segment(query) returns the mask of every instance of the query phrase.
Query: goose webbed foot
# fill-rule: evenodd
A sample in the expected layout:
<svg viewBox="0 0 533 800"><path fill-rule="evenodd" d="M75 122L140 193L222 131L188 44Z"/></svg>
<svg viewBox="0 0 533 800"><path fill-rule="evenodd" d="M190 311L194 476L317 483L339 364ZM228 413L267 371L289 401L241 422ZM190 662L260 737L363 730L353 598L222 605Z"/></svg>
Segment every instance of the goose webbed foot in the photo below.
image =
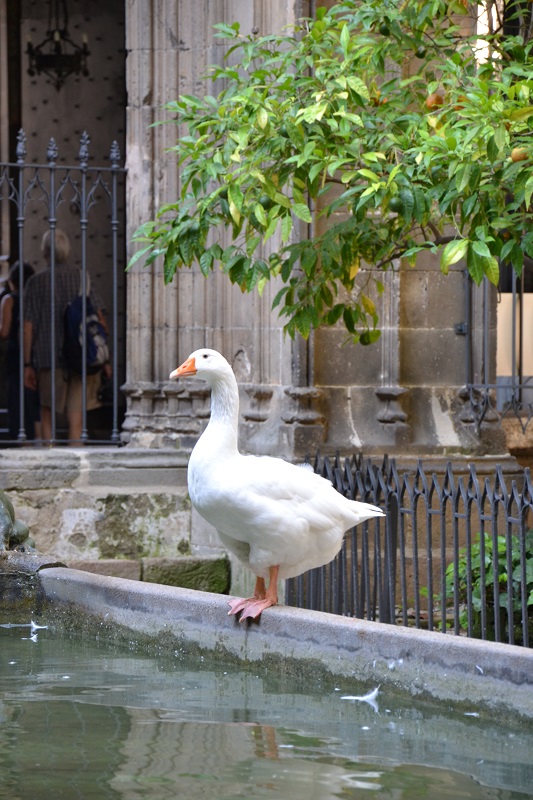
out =
<svg viewBox="0 0 533 800"><path fill-rule="evenodd" d="M263 610L276 604L278 599L274 600L265 597L263 600L256 600L245 607L239 621L242 622L246 619L255 619L259 618Z"/></svg>
<svg viewBox="0 0 533 800"><path fill-rule="evenodd" d="M230 608L229 615L235 615L243 612L240 617L240 622L246 619L257 619L265 609L278 603L277 586L277 579L279 566L269 568L269 573L270 577L268 590L266 590L264 578L257 578L253 597L243 599L238 598L229 602Z"/></svg>
<svg viewBox="0 0 533 800"><path fill-rule="evenodd" d="M257 601L258 598L254 597L248 598L237 598L228 602L230 610L227 615L237 615L242 611L249 605Z"/></svg>

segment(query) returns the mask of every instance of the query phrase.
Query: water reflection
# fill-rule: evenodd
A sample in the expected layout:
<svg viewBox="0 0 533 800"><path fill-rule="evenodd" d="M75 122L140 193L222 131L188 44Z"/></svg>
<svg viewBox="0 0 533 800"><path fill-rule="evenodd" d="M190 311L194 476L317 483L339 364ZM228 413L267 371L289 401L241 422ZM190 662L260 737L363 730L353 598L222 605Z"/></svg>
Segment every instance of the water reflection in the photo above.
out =
<svg viewBox="0 0 533 800"><path fill-rule="evenodd" d="M187 662L182 656L152 658L125 650L111 655L106 645L57 638L50 630L35 630L36 642L27 637L28 630L0 628L0 798L36 800L85 798L227 800L235 798L290 798L309 800L368 797L391 800L402 798L497 798L504 800L533 797L533 725L516 725L512 730L489 719L466 716L446 709L402 702L382 690L375 694L354 682L339 686L303 685L278 673L235 672L223 666Z"/></svg>

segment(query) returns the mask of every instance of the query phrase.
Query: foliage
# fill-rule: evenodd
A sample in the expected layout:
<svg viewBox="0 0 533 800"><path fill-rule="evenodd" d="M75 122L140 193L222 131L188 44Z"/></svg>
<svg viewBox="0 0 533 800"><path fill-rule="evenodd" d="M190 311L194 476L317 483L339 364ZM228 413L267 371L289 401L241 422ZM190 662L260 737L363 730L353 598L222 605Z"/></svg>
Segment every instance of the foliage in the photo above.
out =
<svg viewBox="0 0 533 800"><path fill-rule="evenodd" d="M508 590L509 576L512 589L512 607L514 624L520 629L522 618L522 557L519 535L510 536L510 554L506 537L502 535L496 537L496 556L494 552L494 542L491 534L484 532L482 540L479 533L476 541L471 545L469 558L466 547L460 550L457 566L457 585L460 604L466 604L468 597L468 586L471 585L474 628L479 628L481 623L482 591L484 581L489 633L493 630L495 609L494 585L495 579L499 589L498 598L499 610L503 621L502 633L506 628L508 603L509 599ZM524 543L525 561L524 566L528 609L533 609L533 528L524 533ZM454 598L456 568L453 562L446 568L446 595L450 600ZM463 628L467 628L467 613L465 609L460 615L460 623ZM511 560L508 564L508 554Z"/></svg>
<svg viewBox="0 0 533 800"><path fill-rule="evenodd" d="M198 263L205 276L218 267L244 291L262 290L267 280L278 276L282 286L274 301L284 319L287 333L307 336L312 328L342 320L351 338L366 345L378 339L375 297L383 288L378 276L401 256L412 266L422 251L438 254L443 273L463 258L474 281L498 283L500 259L511 263L520 275L525 255L533 257L533 231L529 223L533 178L532 102L533 78L532 44L520 33L505 36L492 0L485 1L494 11L487 34L467 35L469 20L481 5L458 0L344 0L283 35L242 35L238 23L216 25L217 35L229 41L225 64L212 67L209 78L217 94L184 95L166 105L180 133L174 150L181 172L181 195L138 229L133 239L144 246L130 260L130 266L143 257L147 265L162 255L165 281L170 282L178 269ZM522 29L529 27L533 5L517 3ZM268 256L263 246L276 234L280 241ZM231 234L227 241L220 238L224 228ZM360 272L362 263L374 269Z"/></svg>

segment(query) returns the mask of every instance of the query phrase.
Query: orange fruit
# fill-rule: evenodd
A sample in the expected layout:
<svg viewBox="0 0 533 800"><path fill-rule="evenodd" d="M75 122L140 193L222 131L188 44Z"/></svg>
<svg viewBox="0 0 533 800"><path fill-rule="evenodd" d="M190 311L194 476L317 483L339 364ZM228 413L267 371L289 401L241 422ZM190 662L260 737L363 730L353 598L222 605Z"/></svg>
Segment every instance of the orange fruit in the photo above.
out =
<svg viewBox="0 0 533 800"><path fill-rule="evenodd" d="M444 99L443 95L437 92L433 92L426 98L425 105L428 110L434 110L440 106L444 103Z"/></svg>

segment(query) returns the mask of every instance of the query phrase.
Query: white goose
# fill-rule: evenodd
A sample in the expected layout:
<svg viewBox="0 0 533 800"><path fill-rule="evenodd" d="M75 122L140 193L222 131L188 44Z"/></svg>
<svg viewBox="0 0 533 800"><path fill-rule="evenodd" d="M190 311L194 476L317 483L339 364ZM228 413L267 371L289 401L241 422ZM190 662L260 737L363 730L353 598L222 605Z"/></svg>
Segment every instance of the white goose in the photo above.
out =
<svg viewBox="0 0 533 800"><path fill-rule="evenodd" d="M259 617L263 610L278 603L277 580L295 576L331 561L340 550L345 531L372 517L383 516L383 512L375 506L347 499L334 489L330 482L311 471L273 457L240 454L238 450L238 427L239 403L238 386L231 366L221 354L211 349L199 349L192 353L184 363L170 374L170 379L193 376L206 380L211 389L211 414L209 424L192 451L188 467L188 488L192 503L202 517L215 527L223 544L256 575L254 597L230 600L230 614L242 613L240 620Z"/></svg>

